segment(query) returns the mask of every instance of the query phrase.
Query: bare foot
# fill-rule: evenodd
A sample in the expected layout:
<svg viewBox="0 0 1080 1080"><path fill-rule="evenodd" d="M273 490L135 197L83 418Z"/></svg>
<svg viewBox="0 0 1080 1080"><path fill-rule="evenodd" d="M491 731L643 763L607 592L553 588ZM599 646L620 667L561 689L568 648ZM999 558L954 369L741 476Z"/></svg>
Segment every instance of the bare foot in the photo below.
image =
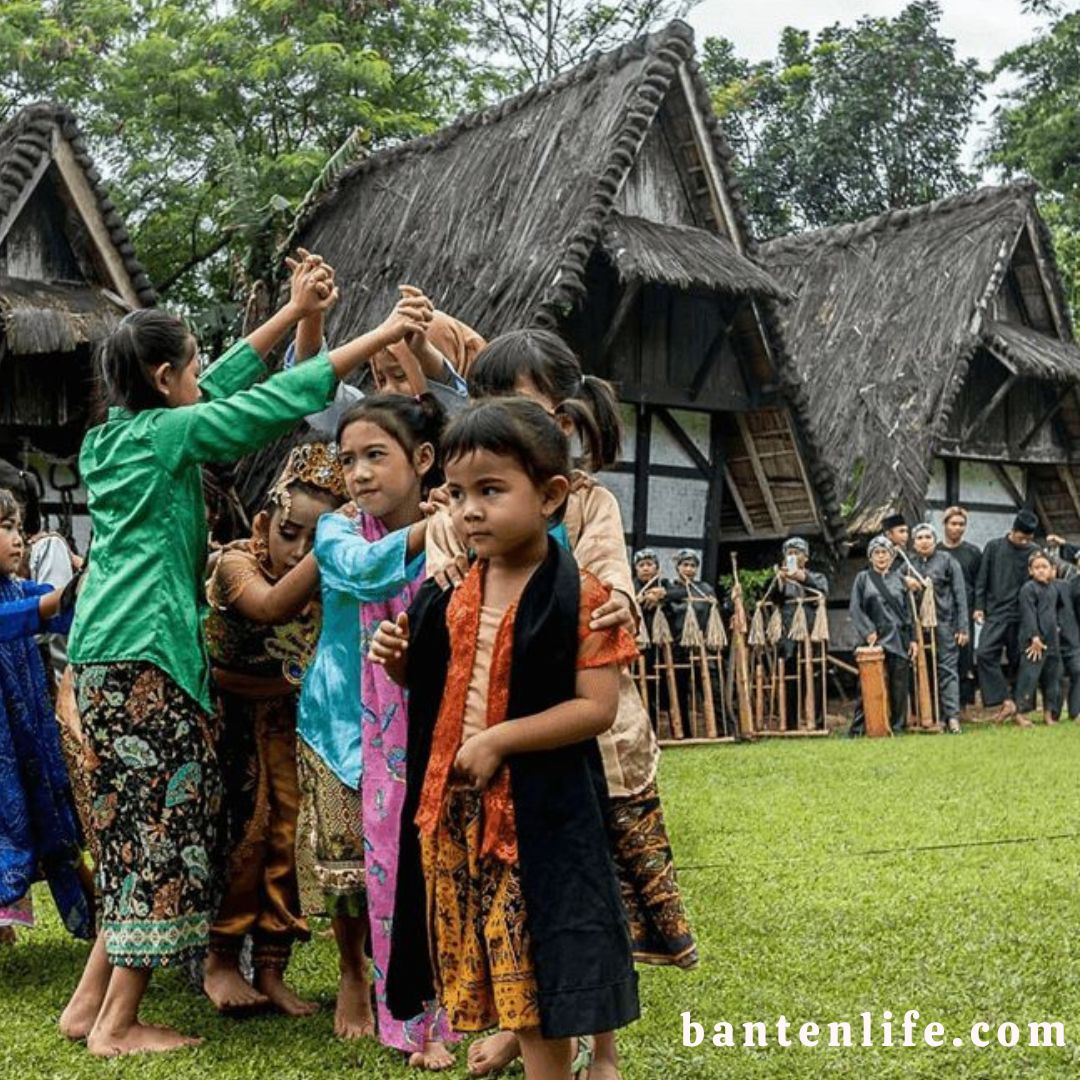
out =
<svg viewBox="0 0 1080 1080"><path fill-rule="evenodd" d="M409 1066L435 1071L441 1071L452 1067L455 1062L454 1058L450 1053L442 1041L431 1040L425 1042L423 1050L412 1054L408 1062Z"/></svg>
<svg viewBox="0 0 1080 1080"><path fill-rule="evenodd" d="M492 1075L502 1070L520 1055L520 1047L516 1035L512 1032L499 1032L473 1042L469 1048L467 1057L469 1075L477 1077Z"/></svg>
<svg viewBox="0 0 1080 1080"><path fill-rule="evenodd" d="M88 995L84 998L77 991L64 1010L59 1021L60 1032L66 1038L73 1041L80 1041L87 1039L95 1024L101 1005L101 998L94 1000Z"/></svg>
<svg viewBox="0 0 1080 1080"><path fill-rule="evenodd" d="M587 1073L588 1080L621 1080L621 1075L616 1063L606 1060L601 1061L594 1060Z"/></svg>
<svg viewBox="0 0 1080 1080"><path fill-rule="evenodd" d="M0 927L0 945L14 945L16 942L16 935L14 927L10 926Z"/></svg>
<svg viewBox="0 0 1080 1080"><path fill-rule="evenodd" d="M1029 728L1033 726L1032 722L1025 714L1017 712L1015 715L1015 722L1018 727Z"/></svg>
<svg viewBox="0 0 1080 1080"><path fill-rule="evenodd" d="M366 977L359 977L353 974L342 973L339 988L335 1013L335 1036L344 1039L357 1039L375 1036L375 1024L371 1006L370 985Z"/></svg>
<svg viewBox="0 0 1080 1080"><path fill-rule="evenodd" d="M211 952L207 957L204 972L203 987L204 991L219 1012L234 1012L254 1009L269 1004L269 998L257 990L244 979L235 963Z"/></svg>
<svg viewBox="0 0 1080 1080"><path fill-rule="evenodd" d="M106 1032L97 1027L88 1035L87 1048L92 1055L100 1057L113 1057L132 1054L165 1052L180 1049L201 1046L202 1039L185 1036L168 1027L135 1023L124 1031Z"/></svg>
<svg viewBox="0 0 1080 1080"><path fill-rule="evenodd" d="M319 1004L301 999L283 980L283 973L279 970L271 968L264 968L256 971L255 982L256 989L266 996L272 1006L286 1015L294 1017L304 1017L312 1015L318 1011Z"/></svg>

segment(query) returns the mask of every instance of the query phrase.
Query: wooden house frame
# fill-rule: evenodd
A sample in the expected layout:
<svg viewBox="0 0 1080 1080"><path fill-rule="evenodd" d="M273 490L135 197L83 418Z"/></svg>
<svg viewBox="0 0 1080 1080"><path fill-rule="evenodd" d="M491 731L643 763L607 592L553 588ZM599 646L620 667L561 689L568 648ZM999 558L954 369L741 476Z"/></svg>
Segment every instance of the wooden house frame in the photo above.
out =
<svg viewBox="0 0 1080 1080"><path fill-rule="evenodd" d="M773 559L780 539L793 531L831 539L842 526L831 475L810 435L807 398L779 344L774 308L787 294L756 262L725 142L694 59L692 30L679 21L434 134L374 154L351 167L305 211L294 232L295 243L318 252L335 266L343 298L326 322L331 344L375 326L396 300L399 282L420 286L444 309L489 337L527 325L554 329L577 350L587 371L615 381L627 422L622 462L604 478L620 499L628 543L668 553L686 546L703 552L707 578L721 571L720 546L758 546ZM281 448L259 455L240 478L241 495L253 506L269 485L281 456Z"/></svg>
<svg viewBox="0 0 1080 1080"><path fill-rule="evenodd" d="M83 493L74 463L86 424L90 397L92 345L110 332L126 311L155 303L155 292L137 259L125 226L102 184L71 111L51 102L27 106L0 128L0 456L34 473L44 496L43 512L55 515L64 509L77 515L76 539L84 544L88 530Z"/></svg>

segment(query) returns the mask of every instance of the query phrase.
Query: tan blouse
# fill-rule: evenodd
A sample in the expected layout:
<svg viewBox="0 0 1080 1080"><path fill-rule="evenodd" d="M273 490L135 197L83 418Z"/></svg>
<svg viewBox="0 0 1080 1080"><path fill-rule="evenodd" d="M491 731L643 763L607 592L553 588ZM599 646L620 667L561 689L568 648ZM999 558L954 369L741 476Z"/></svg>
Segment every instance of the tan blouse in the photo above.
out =
<svg viewBox="0 0 1080 1080"><path fill-rule="evenodd" d="M492 662L497 634L506 610L487 605L481 605L476 655L467 691L462 734L462 743L487 728L487 704Z"/></svg>

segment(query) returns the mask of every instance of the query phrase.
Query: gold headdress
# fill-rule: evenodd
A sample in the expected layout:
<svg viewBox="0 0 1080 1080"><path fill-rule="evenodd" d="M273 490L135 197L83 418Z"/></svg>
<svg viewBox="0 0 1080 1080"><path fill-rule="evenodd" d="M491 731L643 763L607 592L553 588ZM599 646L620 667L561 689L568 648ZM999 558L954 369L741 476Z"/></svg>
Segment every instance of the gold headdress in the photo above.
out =
<svg viewBox="0 0 1080 1080"><path fill-rule="evenodd" d="M294 483L302 482L327 492L344 501L347 497L343 473L338 456L336 444L312 442L295 447L290 453L284 468L270 491L269 501L283 510L287 516L291 509L288 487Z"/></svg>

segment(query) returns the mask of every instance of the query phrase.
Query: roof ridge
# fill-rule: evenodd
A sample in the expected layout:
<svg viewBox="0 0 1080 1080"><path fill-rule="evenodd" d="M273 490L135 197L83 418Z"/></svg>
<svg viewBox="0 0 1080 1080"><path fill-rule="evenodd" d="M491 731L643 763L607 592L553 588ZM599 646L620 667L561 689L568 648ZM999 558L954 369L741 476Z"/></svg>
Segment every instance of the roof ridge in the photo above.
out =
<svg viewBox="0 0 1080 1080"><path fill-rule="evenodd" d="M787 251L796 251L813 246L842 246L870 235L892 229L903 228L930 218L998 200L1031 200L1039 189L1038 183L1029 178L1002 185L988 185L911 207L897 208L863 219L772 238L758 244L762 256L772 256Z"/></svg>
<svg viewBox="0 0 1080 1080"><path fill-rule="evenodd" d="M659 30L644 34L607 52L596 52L581 63L545 82L528 88L512 96L473 112L462 114L434 132L413 138L370 154L343 171L331 188L308 208L305 219L310 220L318 209L335 199L353 177L389 165L414 154L432 152L443 148L466 131L498 122L522 110L536 101L560 92L592 78L602 70L614 72L634 61L658 54L677 41L689 52L692 48L694 37L693 29L682 19L674 19ZM305 225L303 220L296 223L297 232Z"/></svg>
<svg viewBox="0 0 1080 1080"><path fill-rule="evenodd" d="M101 174L94 164L74 112L65 104L49 100L41 100L24 106L0 128L0 218L14 204L40 164L42 156L51 153L51 132L55 126L68 144L94 195L111 240L122 260L132 286L141 303L151 307L158 300L148 275L137 257L127 229L104 185Z"/></svg>

